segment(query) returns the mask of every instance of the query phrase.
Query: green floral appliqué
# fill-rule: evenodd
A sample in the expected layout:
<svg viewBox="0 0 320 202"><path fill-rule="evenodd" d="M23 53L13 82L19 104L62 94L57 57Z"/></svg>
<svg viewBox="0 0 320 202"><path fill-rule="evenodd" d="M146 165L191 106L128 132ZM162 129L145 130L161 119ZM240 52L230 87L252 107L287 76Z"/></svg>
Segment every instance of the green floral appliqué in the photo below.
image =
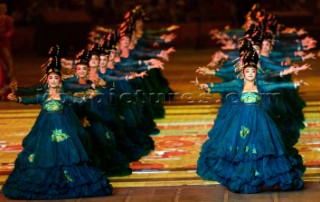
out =
<svg viewBox="0 0 320 202"><path fill-rule="evenodd" d="M61 111L63 108L63 106L59 101L55 100L51 100L49 101L45 104L43 108L47 111L50 112L57 111Z"/></svg>
<svg viewBox="0 0 320 202"><path fill-rule="evenodd" d="M253 148L252 151L253 154L257 154L257 152L256 148Z"/></svg>
<svg viewBox="0 0 320 202"><path fill-rule="evenodd" d="M51 136L51 140L56 142L60 142L65 140L69 138L70 136L64 133L63 133L61 129L56 129L52 131L53 133Z"/></svg>
<svg viewBox="0 0 320 202"><path fill-rule="evenodd" d="M243 126L241 126L240 135L243 139L244 138L250 133L250 131L247 127Z"/></svg>
<svg viewBox="0 0 320 202"><path fill-rule="evenodd" d="M68 176L68 171L64 171L64 174L67 181L67 183L74 181L73 180L69 174Z"/></svg>
<svg viewBox="0 0 320 202"><path fill-rule="evenodd" d="M110 139L111 137L110 138L110 133L108 132L107 131L105 135L106 139Z"/></svg>
<svg viewBox="0 0 320 202"><path fill-rule="evenodd" d="M252 103L256 103L260 101L261 99L261 98L257 93L253 92L245 92L247 93L243 93L241 97L241 102L249 104Z"/></svg>
<svg viewBox="0 0 320 202"><path fill-rule="evenodd" d="M30 154L28 158L28 161L31 163L35 162L34 161L34 154Z"/></svg>

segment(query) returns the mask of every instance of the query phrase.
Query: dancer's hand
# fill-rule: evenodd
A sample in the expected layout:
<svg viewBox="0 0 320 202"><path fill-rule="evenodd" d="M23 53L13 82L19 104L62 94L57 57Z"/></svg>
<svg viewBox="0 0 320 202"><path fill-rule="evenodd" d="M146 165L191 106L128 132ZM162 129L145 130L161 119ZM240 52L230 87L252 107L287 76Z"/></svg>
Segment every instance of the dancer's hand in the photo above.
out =
<svg viewBox="0 0 320 202"><path fill-rule="evenodd" d="M137 73L133 72L130 72L130 74L126 76L126 78L127 80L131 80L137 77Z"/></svg>
<svg viewBox="0 0 320 202"><path fill-rule="evenodd" d="M308 32L302 28L298 30L297 33L299 36L307 34Z"/></svg>
<svg viewBox="0 0 320 202"><path fill-rule="evenodd" d="M18 101L18 100L17 96L13 93L11 93L7 95L7 99L11 101Z"/></svg>
<svg viewBox="0 0 320 202"><path fill-rule="evenodd" d="M296 81L294 82L295 86L301 86L310 85L302 80L299 81Z"/></svg>
<svg viewBox="0 0 320 202"><path fill-rule="evenodd" d="M310 69L310 70L313 68L309 67L312 65L310 64L303 64L303 65L299 67L295 66L293 67L295 67L293 73L294 71L294 74L298 75L298 72L301 71L307 70Z"/></svg>
<svg viewBox="0 0 320 202"><path fill-rule="evenodd" d="M205 75L210 71L209 68L205 67L198 67L198 70L197 68L196 73L203 75Z"/></svg>
<svg viewBox="0 0 320 202"><path fill-rule="evenodd" d="M197 76L193 82L193 80L189 82L195 84L197 87L199 84L199 82Z"/></svg>
<svg viewBox="0 0 320 202"><path fill-rule="evenodd" d="M309 52L311 53L306 54L305 56L301 56L303 60L310 59L316 59L316 57L315 53Z"/></svg>
<svg viewBox="0 0 320 202"><path fill-rule="evenodd" d="M200 90L204 90L204 92L209 93L210 91L210 89L208 85L206 84L199 84L199 88Z"/></svg>
<svg viewBox="0 0 320 202"><path fill-rule="evenodd" d="M291 64L291 60L290 57L285 57L285 61L283 62L282 63L283 66L287 66Z"/></svg>
<svg viewBox="0 0 320 202"><path fill-rule="evenodd" d="M146 60L143 62L149 66L156 67L157 67L161 69L164 69L163 62L158 59L148 59L150 60Z"/></svg>
<svg viewBox="0 0 320 202"><path fill-rule="evenodd" d="M197 68L196 73L203 75L209 75L207 74L211 75L215 75L215 70L209 70L209 68L205 67L198 67L198 70Z"/></svg>
<svg viewBox="0 0 320 202"><path fill-rule="evenodd" d="M143 78L144 76L148 76L147 72L146 71L142 71L144 72L141 72L137 74L136 73L136 77L140 77Z"/></svg>
<svg viewBox="0 0 320 202"><path fill-rule="evenodd" d="M177 25L172 25L166 28L167 31L172 31L177 29L181 26Z"/></svg>
<svg viewBox="0 0 320 202"><path fill-rule="evenodd" d="M162 69L163 70L164 69L163 65L151 64L152 65L148 65L148 70L153 69Z"/></svg>
<svg viewBox="0 0 320 202"><path fill-rule="evenodd" d="M166 50L167 54L169 54L173 52L175 52L177 51L173 48L175 47L171 47Z"/></svg>
<svg viewBox="0 0 320 202"><path fill-rule="evenodd" d="M104 79L99 78L98 81L98 85L101 86L106 86L107 83L106 82Z"/></svg>
<svg viewBox="0 0 320 202"><path fill-rule="evenodd" d="M176 38L176 35L172 33L170 34L164 34L160 36L160 39L162 39L166 42L164 43L168 43L172 41L172 40Z"/></svg>

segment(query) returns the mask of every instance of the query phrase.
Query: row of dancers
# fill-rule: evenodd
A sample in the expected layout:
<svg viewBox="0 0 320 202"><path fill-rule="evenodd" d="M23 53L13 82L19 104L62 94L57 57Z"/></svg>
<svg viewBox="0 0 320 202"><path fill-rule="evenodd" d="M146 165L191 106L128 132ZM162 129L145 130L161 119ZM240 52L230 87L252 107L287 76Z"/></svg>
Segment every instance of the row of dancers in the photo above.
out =
<svg viewBox="0 0 320 202"><path fill-rule="evenodd" d="M163 101L171 96L172 92L166 79L162 74L163 64L169 60L169 54L175 51L173 47L164 50L176 36L171 32L179 27L173 26L160 30L147 30L142 26L146 16L141 6L137 6L124 15L124 21L116 29L108 29L100 26L95 28L90 34L90 43L73 59L67 59L61 55L61 47L57 45L52 46L48 53L49 60L41 66L44 73L43 82L30 87L20 87L16 81L9 84L13 92L8 95L8 99L23 104L41 104L41 111L32 128L22 142L23 150L19 153L13 170L3 186L2 191L6 197L14 199L52 199L75 198L110 195L113 189L107 177L131 175L132 171L129 164L149 154L154 148L154 142L151 136L160 133L154 120L165 116Z"/></svg>
<svg viewBox="0 0 320 202"><path fill-rule="evenodd" d="M221 50L215 52L207 67L200 67L196 70L197 74L219 77L224 82L200 83L197 79L195 82L200 89L208 93L220 93L223 101L212 128L208 133L209 139L203 144L197 164L197 173L202 179L217 181L222 185L227 187L230 191L240 193L255 193L264 191L287 190L295 190L302 189L304 184L302 177L305 170L302 158L295 146L300 136L300 130L305 127L305 122L303 110L306 104L299 94L299 86L309 85L302 80L293 81L291 74L297 74L301 71L311 69L309 64L298 65L291 63L299 60L302 64L304 60L316 58L315 54L309 51L316 47L316 41L303 29L288 28L281 24L274 13L265 11L259 4L255 4L246 16L246 23L242 29L211 30L212 37L221 45Z"/></svg>

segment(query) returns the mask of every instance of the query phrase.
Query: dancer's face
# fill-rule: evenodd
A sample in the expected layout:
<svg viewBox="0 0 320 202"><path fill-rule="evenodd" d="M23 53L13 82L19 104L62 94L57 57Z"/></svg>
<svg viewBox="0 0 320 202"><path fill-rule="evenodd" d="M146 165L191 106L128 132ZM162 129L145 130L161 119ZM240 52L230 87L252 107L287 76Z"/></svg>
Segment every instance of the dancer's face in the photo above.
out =
<svg viewBox="0 0 320 202"><path fill-rule="evenodd" d="M100 59L99 66L103 68L107 66L107 55L100 55Z"/></svg>
<svg viewBox="0 0 320 202"><path fill-rule="evenodd" d="M92 56L89 62L89 66L92 67L98 67L99 65L99 56L97 55L92 55Z"/></svg>
<svg viewBox="0 0 320 202"><path fill-rule="evenodd" d="M115 59L116 55L116 51L112 50L109 54L109 61L113 61Z"/></svg>
<svg viewBox="0 0 320 202"><path fill-rule="evenodd" d="M56 74L58 73L53 73L53 72L49 74L47 78L47 82L49 86L49 87L54 88L58 87L60 85L61 79L60 75Z"/></svg>
<svg viewBox="0 0 320 202"><path fill-rule="evenodd" d="M270 52L272 49L272 45L270 41L268 40L264 40L262 44L261 52Z"/></svg>
<svg viewBox="0 0 320 202"><path fill-rule="evenodd" d="M250 67L246 67L243 71L244 71L244 79L248 81L254 81L256 77L257 71L256 73L257 69L253 67L248 66Z"/></svg>
<svg viewBox="0 0 320 202"><path fill-rule="evenodd" d="M122 38L121 36L120 43L120 47L123 48L128 48L130 43L129 37L127 36L123 36Z"/></svg>
<svg viewBox="0 0 320 202"><path fill-rule="evenodd" d="M86 78L88 73L88 66L84 64L77 64L76 69L76 75L80 78Z"/></svg>

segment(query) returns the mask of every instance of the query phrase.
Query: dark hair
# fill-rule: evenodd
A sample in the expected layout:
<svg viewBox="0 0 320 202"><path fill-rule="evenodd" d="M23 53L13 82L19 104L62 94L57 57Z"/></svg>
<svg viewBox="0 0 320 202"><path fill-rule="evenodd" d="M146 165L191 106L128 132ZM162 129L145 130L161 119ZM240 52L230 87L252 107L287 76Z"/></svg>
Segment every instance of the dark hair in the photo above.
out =
<svg viewBox="0 0 320 202"><path fill-rule="evenodd" d="M61 78L62 75L60 71L57 72L53 71L52 72L48 72L47 75L48 76L52 73L54 73L60 76Z"/></svg>

